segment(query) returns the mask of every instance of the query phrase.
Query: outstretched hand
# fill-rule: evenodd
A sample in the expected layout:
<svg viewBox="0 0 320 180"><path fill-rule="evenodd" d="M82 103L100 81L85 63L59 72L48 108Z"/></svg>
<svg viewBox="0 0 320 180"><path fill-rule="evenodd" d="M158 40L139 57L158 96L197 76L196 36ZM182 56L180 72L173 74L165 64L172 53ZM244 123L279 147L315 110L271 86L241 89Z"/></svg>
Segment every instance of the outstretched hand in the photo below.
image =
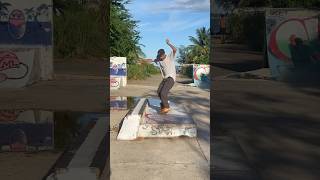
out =
<svg viewBox="0 0 320 180"><path fill-rule="evenodd" d="M167 37L166 42L168 44L170 44L170 41Z"/></svg>
<svg viewBox="0 0 320 180"><path fill-rule="evenodd" d="M170 42L170 41L167 37L166 42L169 46L170 46L173 51L173 52L174 57L177 50Z"/></svg>

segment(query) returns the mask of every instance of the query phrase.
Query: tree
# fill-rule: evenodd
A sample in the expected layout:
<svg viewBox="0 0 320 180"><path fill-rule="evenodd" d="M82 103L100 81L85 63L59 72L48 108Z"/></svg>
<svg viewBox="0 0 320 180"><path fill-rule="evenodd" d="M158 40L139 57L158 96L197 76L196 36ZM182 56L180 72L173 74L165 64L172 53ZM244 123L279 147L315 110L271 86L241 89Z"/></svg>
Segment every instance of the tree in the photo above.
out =
<svg viewBox="0 0 320 180"><path fill-rule="evenodd" d="M221 4L224 10L228 13L232 13L236 8L253 7L265 7L284 8L299 8L297 7L305 8L309 8L313 7L313 8L317 7L320 8L320 1L318 0L223 0Z"/></svg>
<svg viewBox="0 0 320 180"><path fill-rule="evenodd" d="M110 50L111 56L118 56L127 57L128 64L134 64L140 57L144 55L141 49L141 44L138 43L141 38L139 34L140 33L137 29L137 25L138 21L133 20L129 12L125 7L126 3L127 4L131 2L127 0L112 0L110 10Z"/></svg>
<svg viewBox="0 0 320 180"><path fill-rule="evenodd" d="M183 63L187 63L187 64L191 63L200 64L208 64L209 62L210 42L210 30L205 28L206 27L203 27L196 30L196 37L190 36L189 35L189 40L193 43L187 47L183 46L179 48L179 52L180 56L178 58L178 62Z"/></svg>
<svg viewBox="0 0 320 180"><path fill-rule="evenodd" d="M179 57L177 58L177 62L181 64L185 64L189 62L190 62L190 54L191 48L190 46L186 47L184 46L182 46L178 48L179 53Z"/></svg>
<svg viewBox="0 0 320 180"><path fill-rule="evenodd" d="M0 21L1 21L3 17L7 17L8 15L8 7L12 5L10 3L2 2L0 0Z"/></svg>

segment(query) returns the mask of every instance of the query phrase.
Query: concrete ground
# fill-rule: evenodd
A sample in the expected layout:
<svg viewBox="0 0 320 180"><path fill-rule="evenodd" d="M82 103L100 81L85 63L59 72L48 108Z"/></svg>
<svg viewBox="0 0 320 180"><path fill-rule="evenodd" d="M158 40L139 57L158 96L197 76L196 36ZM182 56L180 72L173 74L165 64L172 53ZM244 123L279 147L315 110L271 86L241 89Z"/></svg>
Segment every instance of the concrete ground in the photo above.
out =
<svg viewBox="0 0 320 180"><path fill-rule="evenodd" d="M210 155L210 119L209 115L210 108L209 99L210 93L206 90L202 90L198 88L188 86L184 83L191 81L188 79L178 78L178 81L171 91L169 99L187 110L194 120L197 126L198 134L198 138L184 138L162 139L144 139L133 141L116 141L117 132L119 128L119 124L124 117L127 111L111 111L111 127L112 129L110 138L111 144L110 156L111 158L111 179L115 180L119 179L124 180L128 179L132 180L145 179L155 180L160 179L186 179L195 180L210 179L209 175L210 173L209 167ZM119 90L111 91L111 96L138 96L140 97L155 96L157 88L161 80L161 76L157 75L151 77L144 81L129 81L127 87L123 88Z"/></svg>
<svg viewBox="0 0 320 180"><path fill-rule="evenodd" d="M284 180L314 180L319 179L320 175L319 171L320 149L319 139L320 117L319 109L320 99L320 88L312 85L294 84L262 79L231 78L226 78L226 74L250 71L255 75L267 76L266 69L260 71L259 62L262 64L262 57L257 56L256 60L247 60L241 57L253 56L244 52L239 57L239 52L220 47L215 50L213 68L220 68L220 71L213 71L215 81L213 83L211 101L211 116L213 124L213 138L212 151L213 157L210 162L213 164L212 175L213 179L222 180L226 179L231 180L247 179Z"/></svg>
<svg viewBox="0 0 320 180"><path fill-rule="evenodd" d="M109 89L106 76L108 64L107 61L94 59L92 60L65 60L63 61L59 60L55 61L54 68L55 76L54 80L38 82L22 89L0 89L0 109L35 109L59 111L71 111L94 112L108 112L107 102ZM60 152L43 152L39 153L0 153L0 179L16 180L22 177L27 180L40 180L48 171L59 156ZM106 166L102 178L103 180L108 179L108 174L109 166Z"/></svg>
<svg viewBox="0 0 320 180"><path fill-rule="evenodd" d="M109 88L107 82L107 76L105 75L108 64L101 60L70 60L68 61L56 61L54 65L55 79L48 81L41 81L22 89L0 89L0 109L8 109L12 108L17 109L21 108L26 109L35 108L33 109L62 110L67 110L91 112L93 111L102 112L107 110L106 101Z"/></svg>

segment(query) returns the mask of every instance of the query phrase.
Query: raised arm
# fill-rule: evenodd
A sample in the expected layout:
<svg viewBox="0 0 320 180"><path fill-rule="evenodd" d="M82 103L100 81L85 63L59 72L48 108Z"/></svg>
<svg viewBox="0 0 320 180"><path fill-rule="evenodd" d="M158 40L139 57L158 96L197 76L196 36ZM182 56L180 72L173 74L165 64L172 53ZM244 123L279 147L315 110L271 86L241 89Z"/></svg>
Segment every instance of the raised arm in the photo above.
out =
<svg viewBox="0 0 320 180"><path fill-rule="evenodd" d="M174 45L171 44L169 39L166 39L167 46L168 45L169 45L173 52L173 56L175 56L177 50Z"/></svg>

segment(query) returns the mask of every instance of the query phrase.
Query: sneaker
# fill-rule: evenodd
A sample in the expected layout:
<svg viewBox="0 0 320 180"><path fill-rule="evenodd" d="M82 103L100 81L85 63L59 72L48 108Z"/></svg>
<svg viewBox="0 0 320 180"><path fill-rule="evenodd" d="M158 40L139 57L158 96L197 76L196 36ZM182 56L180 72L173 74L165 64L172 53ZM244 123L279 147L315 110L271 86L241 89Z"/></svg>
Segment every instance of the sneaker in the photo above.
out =
<svg viewBox="0 0 320 180"><path fill-rule="evenodd" d="M160 113L164 114L169 112L171 110L168 108L162 108L160 112Z"/></svg>

